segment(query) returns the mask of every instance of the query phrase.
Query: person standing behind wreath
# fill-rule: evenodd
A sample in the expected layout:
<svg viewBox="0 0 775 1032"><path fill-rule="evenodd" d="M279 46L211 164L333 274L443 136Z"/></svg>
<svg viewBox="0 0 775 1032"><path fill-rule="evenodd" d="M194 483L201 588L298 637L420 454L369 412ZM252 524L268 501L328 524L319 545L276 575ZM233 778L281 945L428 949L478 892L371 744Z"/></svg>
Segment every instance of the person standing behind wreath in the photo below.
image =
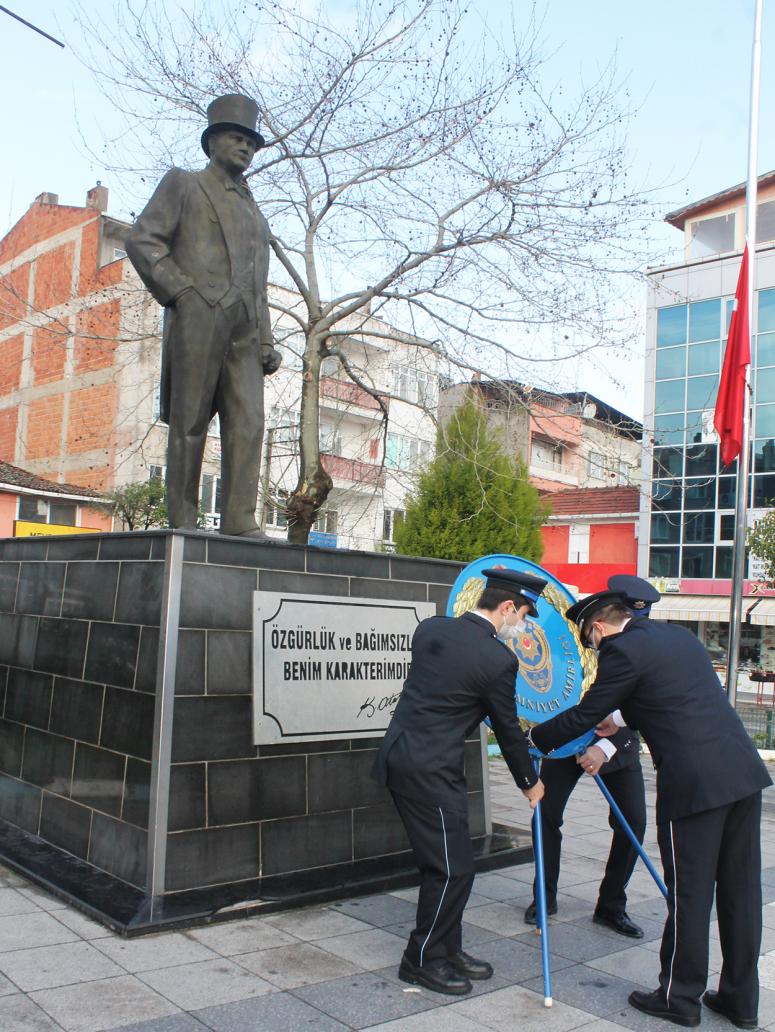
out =
<svg viewBox="0 0 775 1032"><path fill-rule="evenodd" d="M623 724L641 731L657 771L656 832L668 891L668 914L661 943L659 987L652 992L633 991L628 1002L645 1014L690 1028L700 1025L702 1002L740 1028L756 1029L759 991L757 967L762 927L760 828L762 791L772 781L742 723L725 696L706 650L691 632L680 626L632 617L619 593L606 591L585 598L570 608L566 616L576 622L587 647L599 649L597 678L579 704L530 730L532 741L545 755L596 725L599 734L612 735ZM714 893L723 963L717 991L707 991L709 928Z"/></svg>
<svg viewBox="0 0 775 1032"><path fill-rule="evenodd" d="M221 533L263 538L255 519L264 422L263 379L278 369L282 356L273 348L267 296L270 228L255 203L243 175L265 140L257 131L258 106L251 98L235 94L216 98L207 109L208 123L200 142L210 162L204 170L190 173L175 167L166 174L126 237L127 255L152 295L164 308L160 408L161 419L169 425L167 460L167 493L170 526L189 529L197 526L200 476L208 427L216 412L221 420Z"/></svg>
<svg viewBox="0 0 775 1032"><path fill-rule="evenodd" d="M529 574L502 569L486 569L486 585L476 609L457 618L433 617L420 622L412 640L412 659L406 682L372 769L372 778L389 788L412 847L421 878L416 921L398 971L400 979L444 994L461 995L471 991L471 979L487 979L494 973L489 963L468 956L462 949L462 916L474 879L474 859L468 823L468 804L464 765L464 740L489 716L504 758L517 785L534 808L543 795L543 787L534 769L516 711L515 694L518 660L504 642L525 629L525 616L537 617L535 604L547 581Z"/></svg>
<svg viewBox="0 0 775 1032"><path fill-rule="evenodd" d="M544 855L547 913L556 915L564 811L573 790L584 773L593 776L599 773L635 835L642 842L646 825L645 791L640 759L640 741L637 732L622 727L612 738L598 736L582 756L543 761L540 772L545 788L541 809ZM609 809L609 825L612 831L611 847L592 920L626 937L643 938L643 931L626 914L626 889L639 855L615 815ZM608 588L623 593L625 604L634 616L648 616L652 604L660 599L660 594L648 581L630 575L615 575L608 580ZM536 924L535 882L534 901L525 909L525 923Z"/></svg>

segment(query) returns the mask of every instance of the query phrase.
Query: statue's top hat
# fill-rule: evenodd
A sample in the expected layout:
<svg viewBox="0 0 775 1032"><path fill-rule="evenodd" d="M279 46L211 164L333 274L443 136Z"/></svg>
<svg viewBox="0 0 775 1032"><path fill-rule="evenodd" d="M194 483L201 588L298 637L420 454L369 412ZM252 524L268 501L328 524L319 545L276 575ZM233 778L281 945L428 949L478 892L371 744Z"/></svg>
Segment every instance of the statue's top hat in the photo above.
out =
<svg viewBox="0 0 775 1032"><path fill-rule="evenodd" d="M486 587L496 589L507 592L515 603L526 604L530 605L529 614L534 617L538 615L536 605L538 598L548 582L545 579L520 571L498 567L486 569L482 571L486 579Z"/></svg>
<svg viewBox="0 0 775 1032"><path fill-rule="evenodd" d="M209 158L209 148L208 139L213 132L228 128L240 130L250 136L255 142L259 149L265 145L265 140L256 128L258 120L258 106L255 101L248 97L238 94L229 94L217 98L207 107L208 126L203 133L201 139L202 148Z"/></svg>

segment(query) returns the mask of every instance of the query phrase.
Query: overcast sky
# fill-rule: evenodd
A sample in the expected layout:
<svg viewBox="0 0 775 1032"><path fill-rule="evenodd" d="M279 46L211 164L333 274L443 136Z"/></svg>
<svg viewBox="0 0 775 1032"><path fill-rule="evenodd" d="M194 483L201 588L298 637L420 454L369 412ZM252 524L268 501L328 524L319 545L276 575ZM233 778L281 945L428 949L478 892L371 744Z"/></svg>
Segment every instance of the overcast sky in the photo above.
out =
<svg viewBox="0 0 775 1032"><path fill-rule="evenodd" d="M662 188L664 212L745 180L751 48L754 0L585 0L537 0L543 38L553 55L548 70L550 77L577 83L580 77L591 78L615 53L637 112L629 137L635 181ZM68 47L65 51L0 12L0 73L4 97L4 157L0 167L0 234L7 232L42 190L57 193L64 204L83 204L86 190L100 178L111 190L110 214L126 218L133 203L86 152L79 135L79 124L99 148L100 127L110 120L110 111ZM605 376L587 360L567 370L567 388L587 389L635 417L642 417L643 346L630 362L621 362ZM775 13L765 8L759 173L775 169ZM73 0L8 0L6 6L57 37L67 38L72 29ZM501 17L507 0L480 0L475 4L491 22ZM666 226L658 237L677 260L683 239L677 231ZM83 8L106 10L111 0L83 0ZM530 5L520 0L511 0L518 18ZM645 286L638 291L645 305Z"/></svg>

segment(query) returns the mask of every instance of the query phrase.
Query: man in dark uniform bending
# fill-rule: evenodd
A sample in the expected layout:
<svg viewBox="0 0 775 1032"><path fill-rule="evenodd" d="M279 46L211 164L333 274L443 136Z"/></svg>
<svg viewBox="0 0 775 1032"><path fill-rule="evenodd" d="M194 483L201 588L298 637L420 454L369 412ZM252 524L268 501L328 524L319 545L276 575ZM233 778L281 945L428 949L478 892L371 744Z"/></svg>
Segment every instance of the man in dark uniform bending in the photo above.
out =
<svg viewBox="0 0 775 1032"><path fill-rule="evenodd" d="M628 997L632 1006L649 1015L691 1028L700 1024L701 1001L742 1029L757 1027L758 989L757 963L761 938L761 873L760 840L761 791L772 782L740 720L724 694L705 649L691 632L679 626L631 617L620 594L608 590L581 600L568 610L567 616L575 621L587 646L600 649L597 679L578 705L531 729L532 741L546 754L595 725L600 734L609 735L625 724L642 732L657 772L657 833L668 892L668 915L661 943L659 988L650 993L635 991ZM706 992L710 917L715 893L723 964L717 992Z"/></svg>
<svg viewBox="0 0 775 1032"><path fill-rule="evenodd" d="M547 910L549 914L557 913L557 894L560 871L563 817L570 795L585 772L592 777L599 773L637 838L642 842L646 825L645 791L640 760L640 742L637 733L626 727L619 729L614 737L597 737L582 756L543 761L540 773L546 791L541 807ZM638 858L637 852L616 816L609 810L609 825L612 830L611 847L592 920L628 937L643 938L643 931L626 913L626 889ZM623 593L625 604L633 616L648 616L652 604L660 599L660 593L645 579L628 575L614 575L608 581L609 589ZM525 910L525 923L536 924L536 898Z"/></svg>
<svg viewBox="0 0 775 1032"><path fill-rule="evenodd" d="M525 616L537 616L535 604L547 581L531 575L503 569L485 569L486 586L476 609L457 618L435 617L423 621L414 633L410 671L371 773L379 783L388 786L408 835L421 876L415 929L411 933L399 970L400 979L442 993L460 995L471 991L471 979L490 978L493 968L462 951L462 916L474 879L474 860L468 824L467 788L464 773L464 741L485 717L489 717L504 757L517 785L534 808L543 795L543 787L532 766L526 738L516 716L515 689L518 661L504 641L523 630Z"/></svg>

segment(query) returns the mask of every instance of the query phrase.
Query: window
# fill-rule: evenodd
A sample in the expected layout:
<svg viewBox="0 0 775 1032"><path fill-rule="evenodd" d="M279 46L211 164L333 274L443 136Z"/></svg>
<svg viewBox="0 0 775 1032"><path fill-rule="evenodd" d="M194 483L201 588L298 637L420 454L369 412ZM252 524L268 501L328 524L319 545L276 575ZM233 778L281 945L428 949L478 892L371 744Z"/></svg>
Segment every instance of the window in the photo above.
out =
<svg viewBox="0 0 775 1032"><path fill-rule="evenodd" d="M157 422L160 418L160 385L157 384L154 390L153 401L153 419Z"/></svg>
<svg viewBox="0 0 775 1032"><path fill-rule="evenodd" d="M395 434L388 433L387 438L385 456L385 465L389 468L405 471L413 471L426 464L431 458L431 446L430 442Z"/></svg>
<svg viewBox="0 0 775 1032"><path fill-rule="evenodd" d="M77 522L77 503L52 501L49 506L49 523L67 526L76 526Z"/></svg>
<svg viewBox="0 0 775 1032"><path fill-rule="evenodd" d="M165 468L159 465L149 465L149 481L158 480L164 480Z"/></svg>
<svg viewBox="0 0 775 1032"><path fill-rule="evenodd" d="M757 225L756 229L757 243L775 239L775 201L763 202L757 205Z"/></svg>
<svg viewBox="0 0 775 1032"><path fill-rule="evenodd" d="M564 463L564 450L562 446L556 443L534 437L531 443L530 464L536 468L557 471L562 471Z"/></svg>
<svg viewBox="0 0 775 1032"><path fill-rule="evenodd" d="M219 438L221 437L219 414L216 413L209 425L207 432L208 436L213 436Z"/></svg>
<svg viewBox="0 0 775 1032"><path fill-rule="evenodd" d="M319 442L321 452L330 455L338 456L342 455L341 435L338 428L324 425L320 425Z"/></svg>
<svg viewBox="0 0 775 1032"><path fill-rule="evenodd" d="M668 347L685 344L687 340L687 318L688 306L685 304L659 309L657 315L657 348Z"/></svg>
<svg viewBox="0 0 775 1032"><path fill-rule="evenodd" d="M76 503L68 501L49 500L29 495L23 495L19 497L18 514L17 518L21 521L68 526L77 526L78 507Z"/></svg>
<svg viewBox="0 0 775 1032"><path fill-rule="evenodd" d="M690 256L694 258L717 254L734 250L735 228L735 213L731 213L719 216L696 221L690 227L691 242L690 247Z"/></svg>
<svg viewBox="0 0 775 1032"><path fill-rule="evenodd" d="M320 372L322 377L338 377L340 370L340 364L338 356L327 356L321 361Z"/></svg>
<svg viewBox="0 0 775 1032"><path fill-rule="evenodd" d="M393 394L398 397L409 402L429 406L434 405L434 378L432 374L425 370L398 366L393 372Z"/></svg>
<svg viewBox="0 0 775 1032"><path fill-rule="evenodd" d="M48 523L48 505L47 500L28 495L19 496L18 519L22 521L41 523Z"/></svg>
<svg viewBox="0 0 775 1032"><path fill-rule="evenodd" d="M287 515L285 508L288 498L288 492L284 490L278 490L273 497L270 497L265 504L266 525L283 529L287 527Z"/></svg>
<svg viewBox="0 0 775 1032"><path fill-rule="evenodd" d="M600 479L605 479L607 474L605 457L602 453L596 452L590 452L588 460L588 473L591 478Z"/></svg>
<svg viewBox="0 0 775 1032"><path fill-rule="evenodd" d="M617 484L620 486L626 486L630 484L631 474L630 466L626 462L619 460L618 467Z"/></svg>
<svg viewBox="0 0 775 1032"><path fill-rule="evenodd" d="M338 516L338 512L334 509L327 508L318 513L317 517L313 525L313 530L319 533L333 534L337 534Z"/></svg>
<svg viewBox="0 0 775 1032"><path fill-rule="evenodd" d="M405 511L402 509L389 509L385 508L383 516L383 540L390 543L394 543L394 536L396 528L405 519Z"/></svg>
<svg viewBox="0 0 775 1032"><path fill-rule="evenodd" d="M212 474L203 474L201 479L200 498L200 505L205 514L207 515L220 513L221 497L220 499L221 487L221 478Z"/></svg>
<svg viewBox="0 0 775 1032"><path fill-rule="evenodd" d="M282 411L276 407L272 407L269 412L267 423L268 430L271 434L272 447L284 445L296 447L298 441L300 416L299 411Z"/></svg>

